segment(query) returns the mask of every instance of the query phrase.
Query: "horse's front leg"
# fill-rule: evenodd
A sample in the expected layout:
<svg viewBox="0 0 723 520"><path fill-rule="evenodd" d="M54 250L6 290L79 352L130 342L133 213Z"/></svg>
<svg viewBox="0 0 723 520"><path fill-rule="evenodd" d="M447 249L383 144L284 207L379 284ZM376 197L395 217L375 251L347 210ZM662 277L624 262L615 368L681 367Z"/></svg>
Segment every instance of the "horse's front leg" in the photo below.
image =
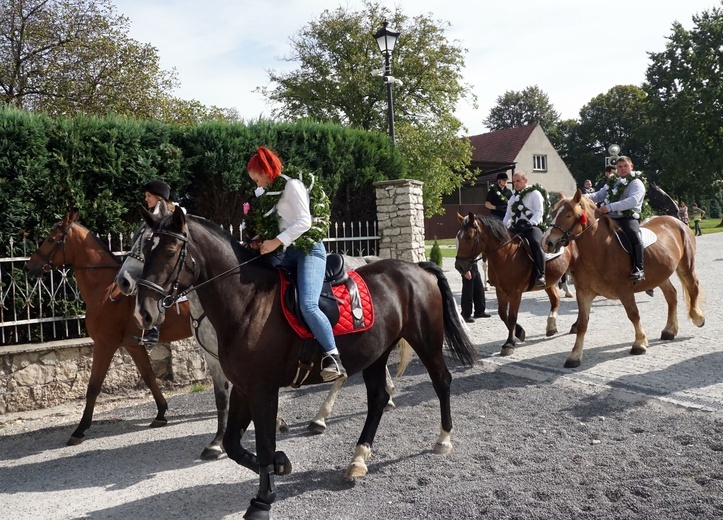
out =
<svg viewBox="0 0 723 520"><path fill-rule="evenodd" d="M633 324L635 331L635 339L630 352L631 355L641 355L646 353L648 342L647 337L641 325L639 311L635 299L635 294L631 291L620 298L621 302L625 308L628 318Z"/></svg>
<svg viewBox="0 0 723 520"><path fill-rule="evenodd" d="M557 318L561 299L555 283L545 289L546 292L550 300L550 313L547 320L546 336L549 337L558 333L557 324Z"/></svg>
<svg viewBox="0 0 723 520"><path fill-rule="evenodd" d="M514 354L515 344L515 337L524 342L526 337L526 334L523 328L517 324L518 313L522 295L522 291L516 292L508 296L508 306L509 310L507 318L508 337L501 351L501 356L508 356Z"/></svg>
<svg viewBox="0 0 723 520"><path fill-rule="evenodd" d="M214 395L217 412L217 431L213 439L204 449L201 455L201 460L215 460L219 458L223 452L222 444L227 425L230 390L230 383L223 373L219 362L214 356L209 353L204 352L204 356L213 381Z"/></svg>
<svg viewBox="0 0 723 520"><path fill-rule="evenodd" d="M148 427L154 428L164 426L168 423L165 414L168 408L167 402L162 393L158 385L156 377L153 371L149 356L145 346L141 345L134 345L125 347L139 371L143 380L153 395L158 411L157 415Z"/></svg>
<svg viewBox="0 0 723 520"><path fill-rule="evenodd" d="M81 444L85 439L85 433L91 426L94 411L94 407L110 365L112 359L117 349L112 347L107 343L96 341L93 348L91 372L86 392L86 402L81 421L65 445L71 446Z"/></svg>
<svg viewBox="0 0 723 520"><path fill-rule="evenodd" d="M389 399L389 395L387 391L385 382L386 356L382 356L362 372L367 391L367 415L363 429L356 446L352 460L345 470L344 477L350 479L364 476L369 472L365 462L371 458L373 441L386 405Z"/></svg>
<svg viewBox="0 0 723 520"><path fill-rule="evenodd" d="M278 408L278 389L257 389L252 401L251 410L255 427L256 443L259 466L259 489L256 497L252 499L244 517L256 520L269 520L271 505L275 500L276 494L274 476L289 474L292 469L290 462L284 453L275 451L276 419Z"/></svg>
<svg viewBox="0 0 723 520"><path fill-rule="evenodd" d="M578 316L576 322L576 340L572 351L565 361L564 368L576 368L580 366L583 355L584 338L588 327L591 304L596 295L580 288L576 286L576 296L578 307Z"/></svg>

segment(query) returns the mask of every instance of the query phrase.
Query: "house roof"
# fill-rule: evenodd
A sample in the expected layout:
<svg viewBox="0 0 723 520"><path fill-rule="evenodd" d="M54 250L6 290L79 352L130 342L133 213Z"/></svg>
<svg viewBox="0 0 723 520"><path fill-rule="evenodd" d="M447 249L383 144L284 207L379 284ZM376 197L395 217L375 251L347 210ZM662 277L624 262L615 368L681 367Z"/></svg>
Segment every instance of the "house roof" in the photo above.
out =
<svg viewBox="0 0 723 520"><path fill-rule="evenodd" d="M486 169L507 165L514 165L517 156L538 124L502 130L468 137L473 148L471 166Z"/></svg>

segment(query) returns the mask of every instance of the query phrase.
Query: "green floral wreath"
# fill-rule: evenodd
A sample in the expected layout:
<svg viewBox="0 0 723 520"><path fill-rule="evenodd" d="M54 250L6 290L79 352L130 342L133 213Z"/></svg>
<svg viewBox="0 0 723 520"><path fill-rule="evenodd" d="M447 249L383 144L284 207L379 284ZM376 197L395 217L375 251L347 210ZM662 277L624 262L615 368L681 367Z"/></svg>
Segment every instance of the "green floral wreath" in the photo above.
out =
<svg viewBox="0 0 723 520"><path fill-rule="evenodd" d="M641 171L632 171L627 177L621 177L617 174L612 175L606 180L607 190L606 197L603 204L606 205L619 201L622 197L626 189L633 180L638 179L643 183L645 192L647 195L648 185L647 180ZM637 219L643 219L652 216L653 212L647 201L647 196L645 196L642 205L641 214L631 209L620 212L623 215Z"/></svg>
<svg viewBox="0 0 723 520"><path fill-rule="evenodd" d="M513 200L511 211L514 219L512 221L516 223L523 213L529 219L533 214L532 210L526 207L522 201L526 195L535 190L539 191L543 197L543 215L538 227L544 232L547 228L547 222L549 218L551 207L547 191L539 184L537 184L527 186L519 192L515 192L511 200Z"/></svg>
<svg viewBox="0 0 723 520"><path fill-rule="evenodd" d="M500 188L496 185L493 189L492 187L493 192L497 194L500 199L501 200L506 204L509 200Z"/></svg>
<svg viewBox="0 0 723 520"><path fill-rule="evenodd" d="M248 216L251 229L263 240L274 238L280 233L278 217L276 213L276 206L288 179L296 177L303 183L309 193L310 203L310 211L312 218L312 227L293 242L293 246L308 254L312 247L326 238L330 224L330 202L320 183L315 182L314 176L310 173L305 173L292 166L288 166L284 169L289 175L282 174L273 182L266 187L265 191L252 202Z"/></svg>

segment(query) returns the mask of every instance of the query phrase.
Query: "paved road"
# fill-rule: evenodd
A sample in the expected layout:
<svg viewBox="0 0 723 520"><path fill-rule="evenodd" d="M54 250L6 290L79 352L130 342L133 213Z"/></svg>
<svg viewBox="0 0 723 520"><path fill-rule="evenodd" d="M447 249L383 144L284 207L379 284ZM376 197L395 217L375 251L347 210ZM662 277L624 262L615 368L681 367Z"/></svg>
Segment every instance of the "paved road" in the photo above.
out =
<svg viewBox="0 0 723 520"><path fill-rule="evenodd" d="M720 294L723 288L723 233L699 238L698 268L707 294L705 327L699 329L681 317L680 337L670 343L653 340L646 356L628 355L633 332L620 304L602 299L594 303L584 360L579 370L561 368L574 340L567 334L544 338L548 302L533 293L523 298L521 317L529 339L508 359L497 355L507 332L497 317L480 320L469 326L482 360L469 370L453 369L454 452L442 457L429 453L437 432L439 411L427 374L416 359L397 383L399 409L382 420L368 477L348 484L341 477L365 417L365 390L359 375L354 375L339 399L326 435L309 437L304 428L325 395L327 386L282 391L280 408L292 431L277 441L294 463L294 473L280 479L273 518L347 519L396 518L403 520L460 518L646 518L677 519L710 518L723 516L723 422L723 356ZM241 519L250 499L257 491L257 477L225 458L209 463L197 459L215 429L211 391L169 395L169 426L159 429L146 429L155 412L146 392L134 400L103 396L87 440L79 446L64 446L82 410L81 402L38 412L0 416L0 516L17 520L45 518L62 519ZM638 296L645 329L651 338L657 337L665 319L665 303L658 291L654 298ZM575 302L564 299L559 324L565 330L575 321ZM452 287L460 292L461 280L449 260L445 264ZM493 292L489 292L489 309L497 310ZM243 441L253 447L253 430ZM715 412L689 411L687 407Z"/></svg>
<svg viewBox="0 0 723 520"><path fill-rule="evenodd" d="M687 317L682 287L676 275L672 279L678 291L679 308L679 335L674 341L661 341L659 337L666 321L667 306L661 292L657 290L652 298L643 293L636 295L642 323L650 342L648 353L642 356L629 356L628 352L634 339L634 330L620 303L599 297L593 303L581 368L569 370L563 368L564 361L574 345L574 336L567 333L576 319L577 307L575 298L563 298L558 321L559 335L547 339L544 334L550 302L543 292L529 293L523 297L519 321L527 330L527 341L519 346L512 357L500 357L499 352L506 337L506 328L496 315L497 305L494 289L486 293L488 310L493 318L477 320L470 328L483 360L515 373L523 373L539 378L563 378L644 395L689 407L723 411L723 298L723 233L698 236L696 263L704 294L702 307L707 320L703 328L696 328ZM446 258L444 266L454 291L461 294L461 277L452 271L453 261Z"/></svg>

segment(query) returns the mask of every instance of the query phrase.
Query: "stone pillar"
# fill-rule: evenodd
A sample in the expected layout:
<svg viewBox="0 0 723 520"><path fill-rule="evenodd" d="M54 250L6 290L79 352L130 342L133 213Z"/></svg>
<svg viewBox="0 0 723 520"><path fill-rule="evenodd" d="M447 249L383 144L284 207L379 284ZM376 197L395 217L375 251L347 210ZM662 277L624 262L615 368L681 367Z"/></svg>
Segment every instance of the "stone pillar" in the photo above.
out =
<svg viewBox="0 0 723 520"><path fill-rule="evenodd" d="M374 183L376 198L378 229L381 238L378 256L382 258L391 258L417 262L425 260L423 196L422 192L423 182L410 179L379 181Z"/></svg>

